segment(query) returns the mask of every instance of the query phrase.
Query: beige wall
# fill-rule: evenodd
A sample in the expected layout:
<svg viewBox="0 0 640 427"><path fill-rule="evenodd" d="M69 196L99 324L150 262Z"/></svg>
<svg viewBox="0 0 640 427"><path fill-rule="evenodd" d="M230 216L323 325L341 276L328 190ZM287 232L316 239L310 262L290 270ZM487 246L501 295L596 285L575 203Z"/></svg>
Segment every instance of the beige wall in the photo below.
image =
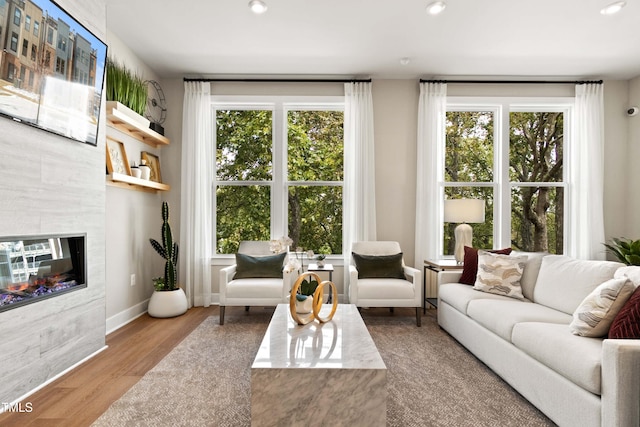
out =
<svg viewBox="0 0 640 427"><path fill-rule="evenodd" d="M627 224L624 235L629 238L636 239L640 239L640 220L638 220L640 209L640 192L635 185L635 180L638 176L638 161L640 158L640 114L633 117L627 117L629 134L627 139L628 149L626 160L626 165L628 172L625 176L628 183L627 196ZM624 105L624 109L633 106L640 107L640 76L630 81L628 102Z"/></svg>
<svg viewBox="0 0 640 427"><path fill-rule="evenodd" d="M168 197L168 193L150 193L131 190L117 187L106 186L106 280L107 284L106 303L107 332L118 327L146 311L148 300L153 291L152 278L163 275L163 261L152 249L149 243L149 237L160 238L161 222L161 202ZM123 142L129 162L140 161L142 150L159 155L163 180L172 184L169 174L164 165L170 163L165 155L167 148L156 149L112 128L106 128L107 136ZM130 51L126 44L108 31L109 56L147 80L157 79L156 75ZM130 286L132 273L135 275L135 286ZM177 229L177 223L171 218L172 227ZM173 204L169 209L174 210Z"/></svg>

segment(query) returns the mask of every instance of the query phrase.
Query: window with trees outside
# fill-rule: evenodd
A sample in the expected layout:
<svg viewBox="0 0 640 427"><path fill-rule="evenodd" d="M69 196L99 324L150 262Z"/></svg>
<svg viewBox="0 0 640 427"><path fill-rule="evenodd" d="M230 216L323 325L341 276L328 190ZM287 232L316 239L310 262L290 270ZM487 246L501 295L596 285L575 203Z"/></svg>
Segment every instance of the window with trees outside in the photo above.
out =
<svg viewBox="0 0 640 427"><path fill-rule="evenodd" d="M287 235L293 240L292 250L299 247L316 253L342 254L342 245L344 152L343 143L344 102L342 98L325 98L321 101L291 102L279 99L253 104L214 100L216 159L215 214L216 254L235 254L241 240L268 240Z"/></svg>
<svg viewBox="0 0 640 427"><path fill-rule="evenodd" d="M544 102L500 101L480 104L449 100L447 108L443 184L445 198L477 198L485 200L485 223L473 225L473 246L487 249L508 247L523 251L545 251L556 254L563 254L565 245L565 222L568 215L565 200L568 190L564 160L569 144L569 127L571 102L563 99ZM457 224L445 223L443 233L443 255L453 255L455 242L454 231Z"/></svg>

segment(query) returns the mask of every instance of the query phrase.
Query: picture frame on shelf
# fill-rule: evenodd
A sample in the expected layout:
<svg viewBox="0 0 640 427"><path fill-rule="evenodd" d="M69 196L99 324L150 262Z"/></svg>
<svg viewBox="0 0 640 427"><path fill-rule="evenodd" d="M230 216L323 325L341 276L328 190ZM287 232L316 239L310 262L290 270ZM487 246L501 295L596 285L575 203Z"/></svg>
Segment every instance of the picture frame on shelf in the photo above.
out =
<svg viewBox="0 0 640 427"><path fill-rule="evenodd" d="M108 137L106 143L106 156L107 170L109 174L117 173L131 176L131 174L129 163L127 157L125 148L123 143Z"/></svg>
<svg viewBox="0 0 640 427"><path fill-rule="evenodd" d="M146 163L151 169L150 176L149 180L155 182L162 183L159 157L149 152L143 151L141 154L141 159L146 161Z"/></svg>

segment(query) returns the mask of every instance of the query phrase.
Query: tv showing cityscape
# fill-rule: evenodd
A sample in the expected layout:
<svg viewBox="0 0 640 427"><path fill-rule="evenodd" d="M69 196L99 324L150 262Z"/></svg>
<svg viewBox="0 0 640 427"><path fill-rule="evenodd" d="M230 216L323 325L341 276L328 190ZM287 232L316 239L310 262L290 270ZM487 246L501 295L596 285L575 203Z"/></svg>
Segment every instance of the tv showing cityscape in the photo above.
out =
<svg viewBox="0 0 640 427"><path fill-rule="evenodd" d="M54 2L49 0L0 0L0 41L2 48L0 55L0 115L33 126L82 142L97 145L97 135L107 52L107 46Z"/></svg>

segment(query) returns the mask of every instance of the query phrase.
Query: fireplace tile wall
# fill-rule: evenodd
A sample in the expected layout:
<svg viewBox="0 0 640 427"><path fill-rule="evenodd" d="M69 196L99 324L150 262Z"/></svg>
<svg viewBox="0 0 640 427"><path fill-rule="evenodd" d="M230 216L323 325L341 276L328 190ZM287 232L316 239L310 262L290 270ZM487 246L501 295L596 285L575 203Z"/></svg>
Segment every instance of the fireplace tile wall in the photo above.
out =
<svg viewBox="0 0 640 427"><path fill-rule="evenodd" d="M23 236L65 234L86 234L87 287L36 303L0 312L0 353L5 361L20 361L20 364L6 363L0 364L0 402L13 402L105 346L105 119L103 106L97 147L80 143L14 122L0 117L0 236ZM106 40L106 0L56 0L59 4L102 40Z"/></svg>

